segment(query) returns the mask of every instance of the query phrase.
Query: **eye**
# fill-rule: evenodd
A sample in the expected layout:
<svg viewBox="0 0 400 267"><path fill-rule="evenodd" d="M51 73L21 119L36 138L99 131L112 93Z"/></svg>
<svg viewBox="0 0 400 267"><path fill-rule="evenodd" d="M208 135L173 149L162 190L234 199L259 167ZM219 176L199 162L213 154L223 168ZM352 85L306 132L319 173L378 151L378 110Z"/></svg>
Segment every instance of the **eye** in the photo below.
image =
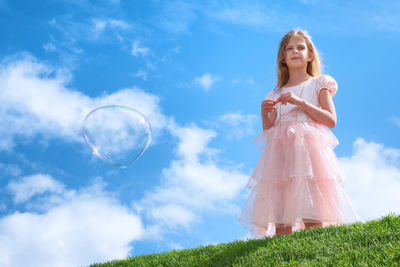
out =
<svg viewBox="0 0 400 267"><path fill-rule="evenodd" d="M305 46L299 46L298 49L300 50L304 50L305 48Z"/></svg>
<svg viewBox="0 0 400 267"><path fill-rule="evenodd" d="M286 51L290 51L294 48L291 47L288 47L287 46Z"/></svg>

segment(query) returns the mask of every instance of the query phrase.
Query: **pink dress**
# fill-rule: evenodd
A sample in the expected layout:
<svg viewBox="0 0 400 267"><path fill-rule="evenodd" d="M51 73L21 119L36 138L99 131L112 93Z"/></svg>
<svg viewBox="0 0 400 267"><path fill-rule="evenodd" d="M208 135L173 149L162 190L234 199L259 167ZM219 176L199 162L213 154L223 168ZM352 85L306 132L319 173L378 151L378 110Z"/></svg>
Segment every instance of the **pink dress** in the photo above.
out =
<svg viewBox="0 0 400 267"><path fill-rule="evenodd" d="M265 131L254 140L256 146L261 149L262 154L253 171L246 187L251 190L250 195L240 215L239 222L249 230L254 237L275 236L276 227L284 227L291 226L293 231L298 231L305 228L304 222L311 222L322 221L323 226L336 225L360 221L348 197L340 183L344 181L344 175L333 149L338 144L338 140L327 127L315 121L300 108L292 104L282 105L278 103L277 108L277 117L274 126ZM318 97L321 88L328 88L332 96L336 93L337 85L332 76L324 75L317 77L313 77L297 86L278 88L268 93L267 98L277 99L281 93L290 91L316 106L320 107Z"/></svg>

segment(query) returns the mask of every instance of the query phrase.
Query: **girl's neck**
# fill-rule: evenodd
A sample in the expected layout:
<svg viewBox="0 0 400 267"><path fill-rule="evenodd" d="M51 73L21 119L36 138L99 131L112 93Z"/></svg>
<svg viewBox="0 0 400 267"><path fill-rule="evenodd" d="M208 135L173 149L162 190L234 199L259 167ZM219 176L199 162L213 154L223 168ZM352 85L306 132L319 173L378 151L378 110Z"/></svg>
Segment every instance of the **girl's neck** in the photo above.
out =
<svg viewBox="0 0 400 267"><path fill-rule="evenodd" d="M305 71L307 70L289 70L289 79L287 83L286 82L286 86L296 85L301 83L310 78L311 76Z"/></svg>

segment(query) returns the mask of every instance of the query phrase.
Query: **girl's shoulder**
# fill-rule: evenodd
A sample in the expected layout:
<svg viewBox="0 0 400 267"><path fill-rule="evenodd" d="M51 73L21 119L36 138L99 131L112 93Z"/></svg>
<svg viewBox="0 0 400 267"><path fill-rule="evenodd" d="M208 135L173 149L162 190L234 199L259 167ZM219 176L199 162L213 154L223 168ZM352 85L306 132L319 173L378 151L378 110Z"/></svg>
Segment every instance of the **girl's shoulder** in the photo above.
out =
<svg viewBox="0 0 400 267"><path fill-rule="evenodd" d="M312 78L314 82L309 84L314 86L316 94L319 95L321 89L326 88L330 91L332 96L334 96L336 93L338 89L338 86L336 80L331 76L327 74L325 74L315 77Z"/></svg>

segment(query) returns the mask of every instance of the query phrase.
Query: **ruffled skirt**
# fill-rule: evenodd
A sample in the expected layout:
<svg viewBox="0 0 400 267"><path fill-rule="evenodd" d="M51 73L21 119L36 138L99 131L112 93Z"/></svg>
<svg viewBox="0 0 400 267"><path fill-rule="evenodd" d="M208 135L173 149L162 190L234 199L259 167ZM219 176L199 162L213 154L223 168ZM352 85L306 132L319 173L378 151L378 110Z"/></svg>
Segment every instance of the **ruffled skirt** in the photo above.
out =
<svg viewBox="0 0 400 267"><path fill-rule="evenodd" d="M340 183L344 181L344 175L333 149L338 143L337 139L327 127L314 122L293 122L293 123L281 126L275 126L265 131L255 139L255 143L263 152L250 177L246 188L252 190L238 221L249 230L254 237L275 236L276 227L284 227L291 226L293 231L298 231L305 228L304 222L322 222L322 226L335 225L360 221L348 197Z"/></svg>

